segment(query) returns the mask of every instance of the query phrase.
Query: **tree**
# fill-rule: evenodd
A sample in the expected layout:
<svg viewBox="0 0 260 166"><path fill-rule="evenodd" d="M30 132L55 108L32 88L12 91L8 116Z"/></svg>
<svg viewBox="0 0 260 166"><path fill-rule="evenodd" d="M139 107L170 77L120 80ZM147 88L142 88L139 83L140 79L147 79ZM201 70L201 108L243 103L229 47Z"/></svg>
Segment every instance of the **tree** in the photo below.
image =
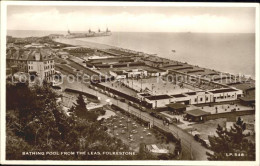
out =
<svg viewBox="0 0 260 166"><path fill-rule="evenodd" d="M147 159L152 160L157 160L158 158L156 156L152 155L152 153L147 150L145 146L145 143L140 143L139 148L139 153L136 155L136 159L139 160L143 159L144 160L149 160Z"/></svg>
<svg viewBox="0 0 260 166"><path fill-rule="evenodd" d="M45 152L49 151L68 152L84 151L101 152L130 151L128 146L123 143L120 139L111 136L105 131L106 127L101 125L101 121L96 121L97 116L86 110L85 103L82 96L79 97L74 107L71 108L72 116L67 116L56 102L56 95L49 86L48 84L43 84L42 86L28 87L28 85L16 84L7 84L7 94L6 129L6 159L9 160L86 160L113 160L154 159L155 157L148 152L142 151L141 154L133 155L73 155L22 155L22 152ZM75 116L76 112L82 114L84 118Z"/></svg>
<svg viewBox="0 0 260 166"><path fill-rule="evenodd" d="M246 124L244 123L240 117L239 117L236 123L232 126L230 130L224 128L219 125L218 126L216 131L217 135L218 136L209 136L210 146L211 144L211 149L214 153L212 154L208 152L205 153L209 156L208 159L211 160L255 160L255 143L250 142L246 137L249 135L243 133L246 128Z"/></svg>
<svg viewBox="0 0 260 166"><path fill-rule="evenodd" d="M83 95L79 94L78 98L77 98L76 102L73 107L68 111L71 112L78 117L81 118L85 119L92 122L96 121L98 116L94 111L92 112L88 111L86 107L86 104L84 100Z"/></svg>

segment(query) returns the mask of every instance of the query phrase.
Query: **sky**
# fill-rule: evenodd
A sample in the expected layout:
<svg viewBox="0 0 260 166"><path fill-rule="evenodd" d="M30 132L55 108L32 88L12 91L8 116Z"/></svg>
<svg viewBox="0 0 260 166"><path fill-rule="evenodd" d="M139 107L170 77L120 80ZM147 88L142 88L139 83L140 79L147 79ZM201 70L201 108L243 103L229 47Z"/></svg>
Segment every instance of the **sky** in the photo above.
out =
<svg viewBox="0 0 260 166"><path fill-rule="evenodd" d="M134 7L130 6L19 6L9 5L7 8L7 30L40 30L63 31L71 30L69 31L86 31L90 28L91 30L96 31L100 28L102 30L108 28L112 31L133 32L195 32L218 33L255 33L255 8L245 7L173 7L163 6L159 7L143 6Z"/></svg>

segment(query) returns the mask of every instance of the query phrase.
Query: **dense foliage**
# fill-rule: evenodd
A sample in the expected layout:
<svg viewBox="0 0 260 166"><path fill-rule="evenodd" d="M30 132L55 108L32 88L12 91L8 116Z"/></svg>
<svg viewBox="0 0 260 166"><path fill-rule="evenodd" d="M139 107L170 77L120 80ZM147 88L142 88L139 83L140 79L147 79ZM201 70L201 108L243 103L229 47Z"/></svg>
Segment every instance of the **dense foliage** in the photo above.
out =
<svg viewBox="0 0 260 166"><path fill-rule="evenodd" d="M210 160L248 160L252 161L255 160L255 143L253 143L246 138L250 135L248 134L244 134L244 132L246 128L246 124L242 121L240 117L239 117L237 121L230 130L224 128L219 125L218 126L216 131L217 135L218 136L212 136L214 137L209 136L210 146L211 144L211 149L214 153L212 154L207 152L208 158Z"/></svg>
<svg viewBox="0 0 260 166"><path fill-rule="evenodd" d="M96 121L97 115L95 114L87 113L84 101L82 95L79 95L78 99L71 111L73 116L67 116L56 102L57 97L48 84L44 83L43 86L28 87L26 84L11 84L7 83L6 88L7 109L6 114L6 159L11 160L36 160L34 159L43 160L49 159L54 160L117 160L148 159L156 159L145 152L139 153L133 156L131 155L78 155L76 153L73 155L21 155L25 152L85 152L116 152L121 151L126 152L130 152L129 148L120 140L109 135L106 131L107 128L101 125L99 121Z"/></svg>

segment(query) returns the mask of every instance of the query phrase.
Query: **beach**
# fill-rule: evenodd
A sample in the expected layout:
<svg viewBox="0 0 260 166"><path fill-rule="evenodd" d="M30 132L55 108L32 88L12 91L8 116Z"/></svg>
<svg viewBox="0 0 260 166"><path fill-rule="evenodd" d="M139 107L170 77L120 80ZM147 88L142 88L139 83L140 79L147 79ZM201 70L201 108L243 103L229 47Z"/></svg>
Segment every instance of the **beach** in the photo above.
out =
<svg viewBox="0 0 260 166"><path fill-rule="evenodd" d="M159 57L199 66L205 68L212 69L226 73L248 75L255 79L255 49L254 34L224 34L192 33L155 33L149 32L145 33L137 32L113 32L111 36L82 38L64 39L57 39L62 42L83 47L87 47L103 49L114 48L122 48L155 55Z"/></svg>
<svg viewBox="0 0 260 166"><path fill-rule="evenodd" d="M54 39L54 41L60 43L67 44L80 47L83 47L95 49L107 49L116 48L115 46L111 46L109 45L97 43L84 41L76 40L72 39L60 38L56 38L58 39Z"/></svg>

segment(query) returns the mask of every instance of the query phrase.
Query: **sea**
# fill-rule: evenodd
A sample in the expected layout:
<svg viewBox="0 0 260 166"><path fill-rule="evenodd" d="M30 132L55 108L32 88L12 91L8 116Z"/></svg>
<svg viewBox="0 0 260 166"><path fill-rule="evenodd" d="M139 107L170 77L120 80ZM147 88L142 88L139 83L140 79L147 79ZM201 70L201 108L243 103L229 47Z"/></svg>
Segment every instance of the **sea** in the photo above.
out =
<svg viewBox="0 0 260 166"><path fill-rule="evenodd" d="M239 74L249 76L255 78L255 33L202 33L184 32L182 33L164 32L113 32L111 36L98 37L71 39L69 39L69 43L85 46L89 44L89 42L102 44L124 48L156 55L162 57L199 66L233 74ZM8 30L7 35L18 37L43 36L56 33L63 34L67 33L64 31L20 31Z"/></svg>

